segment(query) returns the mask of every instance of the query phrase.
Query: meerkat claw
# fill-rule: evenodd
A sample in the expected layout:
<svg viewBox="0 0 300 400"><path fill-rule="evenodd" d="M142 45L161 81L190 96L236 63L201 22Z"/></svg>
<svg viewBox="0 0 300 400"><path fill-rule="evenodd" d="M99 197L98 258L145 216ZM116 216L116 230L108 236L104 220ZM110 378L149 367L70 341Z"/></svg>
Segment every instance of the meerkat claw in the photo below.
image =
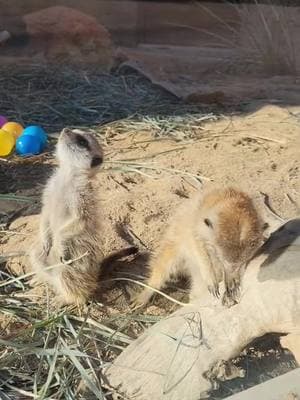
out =
<svg viewBox="0 0 300 400"><path fill-rule="evenodd" d="M139 309L145 307L150 298L147 292L146 293L142 292L138 294L132 296L132 298L130 302L130 306L131 310L134 310Z"/></svg>
<svg viewBox="0 0 300 400"><path fill-rule="evenodd" d="M231 297L234 298L238 297L238 296L240 292L240 283L238 279L232 279L232 281L230 283L229 287L226 289Z"/></svg>
<svg viewBox="0 0 300 400"><path fill-rule="evenodd" d="M215 285L210 285L208 286L208 290L214 297L219 298L220 296L219 287L216 283Z"/></svg>
<svg viewBox="0 0 300 400"><path fill-rule="evenodd" d="M222 305L228 307L228 308L233 306L237 304L239 302L236 299L227 293L225 292L223 297L222 300Z"/></svg>
<svg viewBox="0 0 300 400"><path fill-rule="evenodd" d="M223 296L222 303L224 305L228 307L230 307L238 303L238 299L240 292L239 280L234 279L232 280L231 280L229 284L227 282L226 286L226 290Z"/></svg>
<svg viewBox="0 0 300 400"><path fill-rule="evenodd" d="M131 311L134 311L141 308L145 306L145 303L142 302L137 299L134 299L134 300L130 302L130 307Z"/></svg>
<svg viewBox="0 0 300 400"><path fill-rule="evenodd" d="M45 243L43 246L43 252L46 256L47 257L48 257L51 249L51 245L49 243Z"/></svg>
<svg viewBox="0 0 300 400"><path fill-rule="evenodd" d="M60 262L65 265L67 265L67 261L69 261L64 258L65 257L60 257Z"/></svg>

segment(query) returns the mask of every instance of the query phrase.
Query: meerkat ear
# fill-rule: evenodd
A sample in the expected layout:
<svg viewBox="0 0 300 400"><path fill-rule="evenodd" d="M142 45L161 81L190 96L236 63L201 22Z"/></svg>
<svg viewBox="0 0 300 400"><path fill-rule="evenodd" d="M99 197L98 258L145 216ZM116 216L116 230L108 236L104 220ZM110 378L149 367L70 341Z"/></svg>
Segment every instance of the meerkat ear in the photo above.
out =
<svg viewBox="0 0 300 400"><path fill-rule="evenodd" d="M64 130L61 131L61 133L68 134L73 133L71 129L66 127L62 129Z"/></svg>
<svg viewBox="0 0 300 400"><path fill-rule="evenodd" d="M205 217L204 222L206 225L207 226L211 228L213 228L213 225L211 221L207 218L206 219Z"/></svg>

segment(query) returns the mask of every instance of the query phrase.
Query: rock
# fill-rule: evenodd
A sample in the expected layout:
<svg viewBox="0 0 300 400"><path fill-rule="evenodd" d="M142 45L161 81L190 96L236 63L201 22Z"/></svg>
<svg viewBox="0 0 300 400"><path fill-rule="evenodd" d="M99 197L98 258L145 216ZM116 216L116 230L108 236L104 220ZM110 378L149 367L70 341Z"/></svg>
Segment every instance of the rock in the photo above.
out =
<svg viewBox="0 0 300 400"><path fill-rule="evenodd" d="M78 63L97 64L105 70L109 70L113 63L113 50L112 43L109 32L92 17L84 14L74 9L61 6L55 6L25 15L23 19L26 25L26 30L30 38L30 43L27 47L27 51L32 55L38 56L50 62L72 62Z"/></svg>

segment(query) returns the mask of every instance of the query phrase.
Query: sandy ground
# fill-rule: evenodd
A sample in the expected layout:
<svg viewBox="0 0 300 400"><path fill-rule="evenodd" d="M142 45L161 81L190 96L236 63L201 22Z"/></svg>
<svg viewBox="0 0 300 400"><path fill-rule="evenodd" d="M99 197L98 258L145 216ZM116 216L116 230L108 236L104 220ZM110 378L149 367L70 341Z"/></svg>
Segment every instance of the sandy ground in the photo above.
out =
<svg viewBox="0 0 300 400"><path fill-rule="evenodd" d="M131 231L139 244L146 252L155 250L165 227L176 207L194 192L207 185L234 185L248 192L255 200L265 219L274 226L280 223L280 219L273 216L269 209L265 206L263 193L269 197L270 206L283 220L299 215L300 199L299 183L300 153L300 107L285 108L272 105L260 107L250 107L242 114L207 123L196 131L195 137L191 141L176 142L168 139L154 140L149 132L119 134L108 128L106 135L105 151L106 155L106 168L123 165L115 162L123 160L141 172L114 171L108 168L100 173L97 182L101 196L104 229L105 255L129 245L124 238L124 228ZM26 251L37 230L39 201L20 214L29 214L15 219L10 225L8 233L1 238L1 256L14 252ZM31 168L34 172L22 181L13 191L19 195L40 197L43 179L50 174L52 162L51 158L38 160ZM124 289L125 284L117 283L103 294L107 302L106 315L128 310L128 298ZM117 265L118 276L123 276L124 272L142 274L148 256L130 259ZM31 270L26 256L9 259L8 269L17 274ZM175 309L175 305L162 301L156 301L144 311L149 314L166 314ZM9 200L0 200L1 210L9 215L22 208L25 204ZM44 286L28 290L28 295L32 295L43 304L47 296ZM95 305L94 314L101 318L103 308L99 311ZM9 333L10 329L2 324L5 332ZM138 328L133 334L139 334Z"/></svg>

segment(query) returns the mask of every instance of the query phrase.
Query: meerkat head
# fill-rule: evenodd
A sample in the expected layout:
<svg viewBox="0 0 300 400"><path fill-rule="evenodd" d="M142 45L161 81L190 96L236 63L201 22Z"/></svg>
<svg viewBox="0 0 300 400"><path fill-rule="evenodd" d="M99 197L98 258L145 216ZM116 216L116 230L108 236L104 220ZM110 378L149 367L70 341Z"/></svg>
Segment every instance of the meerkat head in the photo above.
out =
<svg viewBox="0 0 300 400"><path fill-rule="evenodd" d="M250 198L245 193L231 189L215 192L212 196L208 195L208 197L204 199L203 210L201 214L202 231L205 239L215 250L217 256L223 264L225 269L231 271L235 271L247 265L250 260L262 245L265 240L264 235L265 225L262 221Z"/></svg>
<svg viewBox="0 0 300 400"><path fill-rule="evenodd" d="M72 168L78 168L82 170L87 170L91 174L95 173L97 169L103 162L103 151L100 145L96 139L92 134L73 131L69 129L65 128L61 133L57 144L56 155L60 164L64 165L68 165Z"/></svg>

